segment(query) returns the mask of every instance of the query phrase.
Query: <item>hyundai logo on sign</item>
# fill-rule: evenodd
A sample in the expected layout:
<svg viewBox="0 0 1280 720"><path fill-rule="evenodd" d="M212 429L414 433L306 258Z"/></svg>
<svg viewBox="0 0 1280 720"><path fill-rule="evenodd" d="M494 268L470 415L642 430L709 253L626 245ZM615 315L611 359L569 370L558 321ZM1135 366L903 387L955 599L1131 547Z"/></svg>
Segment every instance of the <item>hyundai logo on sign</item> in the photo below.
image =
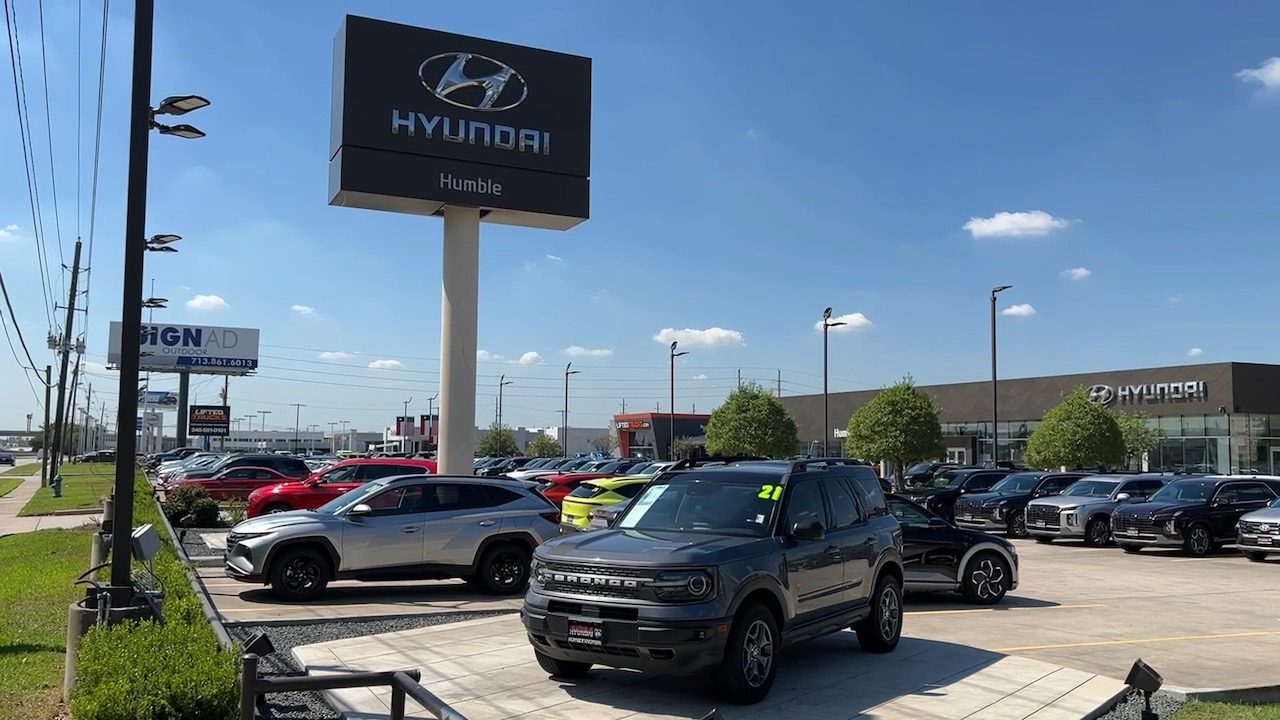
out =
<svg viewBox="0 0 1280 720"><path fill-rule="evenodd" d="M461 108L492 112L509 110L523 102L528 94L528 87L522 76L511 67L497 60L473 53L451 52L436 55L424 61L417 72L425 87L441 100Z"/></svg>
<svg viewBox="0 0 1280 720"><path fill-rule="evenodd" d="M1088 388L1087 393L1088 399L1102 405L1107 405L1114 401L1115 397L1115 392L1110 386L1104 385L1094 385Z"/></svg>

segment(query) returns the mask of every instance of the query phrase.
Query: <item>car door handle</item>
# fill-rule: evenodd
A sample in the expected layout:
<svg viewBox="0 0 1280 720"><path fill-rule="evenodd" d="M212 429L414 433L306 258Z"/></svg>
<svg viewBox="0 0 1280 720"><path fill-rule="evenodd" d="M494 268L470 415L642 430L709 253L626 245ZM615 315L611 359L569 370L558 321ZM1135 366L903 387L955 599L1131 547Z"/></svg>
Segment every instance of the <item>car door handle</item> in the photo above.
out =
<svg viewBox="0 0 1280 720"><path fill-rule="evenodd" d="M488 519L490 520L483 520L478 522L479 526L484 527L488 527L492 526L496 524L496 520Z"/></svg>
<svg viewBox="0 0 1280 720"><path fill-rule="evenodd" d="M840 547L832 545L826 548L826 553L834 557L838 557L840 554Z"/></svg>
<svg viewBox="0 0 1280 720"><path fill-rule="evenodd" d="M401 532L404 533L409 534L417 532L421 530L421 526L406 526L401 529Z"/></svg>

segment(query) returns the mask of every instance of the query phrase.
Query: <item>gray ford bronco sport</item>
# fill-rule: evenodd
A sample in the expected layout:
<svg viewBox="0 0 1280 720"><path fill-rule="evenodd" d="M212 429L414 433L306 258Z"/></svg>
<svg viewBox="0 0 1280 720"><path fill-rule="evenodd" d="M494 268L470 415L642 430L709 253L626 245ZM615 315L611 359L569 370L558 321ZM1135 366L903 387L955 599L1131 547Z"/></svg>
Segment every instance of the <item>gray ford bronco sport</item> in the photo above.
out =
<svg viewBox="0 0 1280 720"><path fill-rule="evenodd" d="M647 485L609 530L561 536L537 547L532 561L531 578L521 616L540 666L553 676L569 678L584 676L593 664L680 676L714 671L720 691L729 702L751 704L766 698L775 679L780 650L795 643L852 627L864 651L886 653L897 647L902 629L902 532L876 480L856 476L845 467L803 461L747 463L664 473Z"/></svg>

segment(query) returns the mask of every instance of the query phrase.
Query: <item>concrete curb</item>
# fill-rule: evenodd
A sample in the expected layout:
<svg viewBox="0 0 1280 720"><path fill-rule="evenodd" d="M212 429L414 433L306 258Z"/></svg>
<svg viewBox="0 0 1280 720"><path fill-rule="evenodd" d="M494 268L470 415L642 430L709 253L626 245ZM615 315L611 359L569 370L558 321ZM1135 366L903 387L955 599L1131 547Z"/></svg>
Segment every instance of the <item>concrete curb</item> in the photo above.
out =
<svg viewBox="0 0 1280 720"><path fill-rule="evenodd" d="M96 514L101 512L101 506L94 508L81 508L55 510L47 514L47 516L62 516L85 515L89 515Z"/></svg>
<svg viewBox="0 0 1280 720"><path fill-rule="evenodd" d="M1275 703L1280 702L1280 685L1265 685L1239 688L1186 688L1170 686L1165 686L1164 690L1176 696L1206 702L1259 703Z"/></svg>
<svg viewBox="0 0 1280 720"><path fill-rule="evenodd" d="M435 613L362 615L358 616L329 618L308 618L265 620L228 620L223 624L228 627L251 626L280 627L303 626L317 624L372 622L423 617L446 617L456 615L470 616L483 615L487 617L473 618L479 620L491 619L489 616L509 615L519 613L518 609L467 611L451 611Z"/></svg>
<svg viewBox="0 0 1280 720"><path fill-rule="evenodd" d="M207 590L194 569L195 565L187 555L183 544L166 516L158 498L154 494L150 497L156 504L160 522L166 531L180 562L184 565L184 573L201 604L202 613L209 622L220 645L227 649L233 649L235 645L213 606Z"/></svg>
<svg viewBox="0 0 1280 720"><path fill-rule="evenodd" d="M1109 713L1128 696L1133 688L1126 686L1107 701L1099 706L1093 711L1083 716L1081 720L1095 720Z"/></svg>

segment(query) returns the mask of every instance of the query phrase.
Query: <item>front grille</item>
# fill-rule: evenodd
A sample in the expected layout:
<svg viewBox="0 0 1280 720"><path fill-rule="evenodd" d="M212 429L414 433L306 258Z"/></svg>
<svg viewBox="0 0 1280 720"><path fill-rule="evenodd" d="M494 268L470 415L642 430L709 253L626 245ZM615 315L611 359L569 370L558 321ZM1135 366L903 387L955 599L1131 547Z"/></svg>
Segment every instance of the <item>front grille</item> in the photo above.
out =
<svg viewBox="0 0 1280 720"><path fill-rule="evenodd" d="M1039 522L1043 522L1046 529L1051 527L1055 529L1060 528L1060 517L1058 508L1053 506L1037 505L1029 505L1026 511L1026 519L1028 527L1040 527Z"/></svg>
<svg viewBox="0 0 1280 720"><path fill-rule="evenodd" d="M543 587L549 591L604 598L635 599L640 597L644 586L652 577L652 573L638 568L604 566L589 564L558 562L548 562Z"/></svg>
<svg viewBox="0 0 1280 720"><path fill-rule="evenodd" d="M546 565L548 570L553 572L570 573L582 575L595 575L624 578L647 578L650 574L643 569L620 566L615 567L609 566L552 561L548 561Z"/></svg>
<svg viewBox="0 0 1280 720"><path fill-rule="evenodd" d="M1127 515L1114 515L1112 524L1114 532L1151 533L1155 526L1152 516Z"/></svg>
<svg viewBox="0 0 1280 720"><path fill-rule="evenodd" d="M1266 523L1247 521L1240 521L1239 528L1242 532L1251 533L1280 533L1280 521L1274 522L1264 522Z"/></svg>

